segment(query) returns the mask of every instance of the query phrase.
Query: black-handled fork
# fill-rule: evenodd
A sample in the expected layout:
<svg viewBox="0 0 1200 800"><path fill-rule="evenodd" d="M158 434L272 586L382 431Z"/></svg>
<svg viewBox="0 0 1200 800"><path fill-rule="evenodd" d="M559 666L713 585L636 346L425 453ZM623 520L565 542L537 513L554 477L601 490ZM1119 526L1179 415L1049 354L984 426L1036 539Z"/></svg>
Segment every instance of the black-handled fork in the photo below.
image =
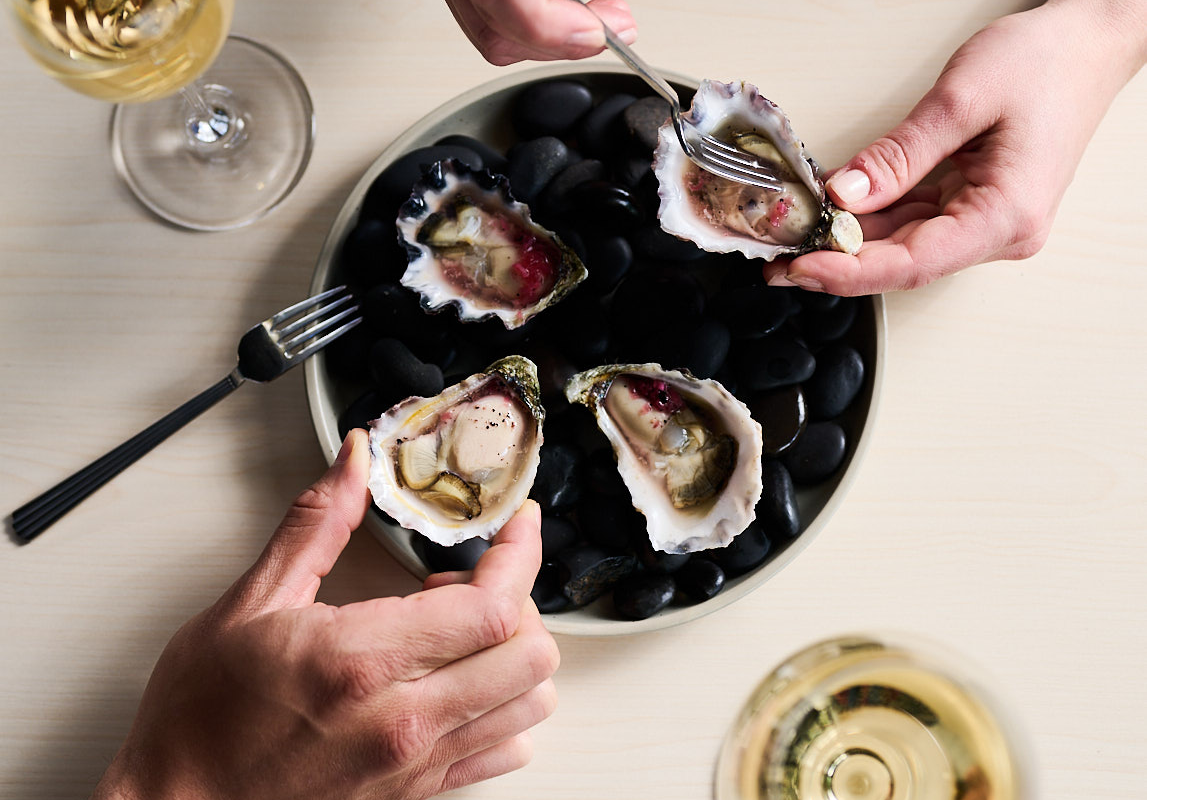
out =
<svg viewBox="0 0 1200 800"><path fill-rule="evenodd" d="M357 301L345 286L339 286L309 298L279 312L248 331L239 341L237 366L229 375L116 448L12 513L13 533L19 542L28 543L70 510L118 474L246 381L270 382L362 322Z"/></svg>

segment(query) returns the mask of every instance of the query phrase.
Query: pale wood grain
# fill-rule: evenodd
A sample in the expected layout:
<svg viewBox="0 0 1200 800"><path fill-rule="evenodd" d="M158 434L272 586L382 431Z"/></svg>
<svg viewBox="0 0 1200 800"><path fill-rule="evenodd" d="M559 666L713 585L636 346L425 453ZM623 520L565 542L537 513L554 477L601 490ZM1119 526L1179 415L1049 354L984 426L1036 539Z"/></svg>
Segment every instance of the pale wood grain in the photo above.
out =
<svg viewBox="0 0 1200 800"><path fill-rule="evenodd" d="M716 750L739 705L760 677L793 650L826 635L861 629L915 630L983 664L1030 736L1044 797L1129 799L1145 792L1145 230L1146 84L1143 72L1121 93L1090 145L1043 252L1025 262L984 265L916 292L887 297L891 337L881 415L862 470L843 507L808 550L764 587L728 608L678 629L612 641L561 637L560 710L535 732L536 760L524 771L454 793L459 798L707 798ZM284 207L246 230L198 236L150 219L118 181L106 154L107 107L53 84L12 43L0 49L0 322L0 511L5 514L226 373L239 333L268 313L304 295L325 233L361 170L404 128L450 97L503 73L477 56L440 3L361 0L336 7L260 0L238 4L233 30L272 43L291 58L307 80L318 114L318 143L308 172ZM123 738L156 655L178 625L217 595L251 562L292 497L323 470L298 373L272 385L243 387L26 547L0 546L0 797L84 797ZM862 0L767 4L732 27L728 0L645 0L635 3L645 58L686 75L751 79L786 110L824 164L835 165L896 122L926 90L953 49L986 21L1031 4L1007 0ZM418 586L364 530L354 539L322 593L331 603L413 590Z"/></svg>

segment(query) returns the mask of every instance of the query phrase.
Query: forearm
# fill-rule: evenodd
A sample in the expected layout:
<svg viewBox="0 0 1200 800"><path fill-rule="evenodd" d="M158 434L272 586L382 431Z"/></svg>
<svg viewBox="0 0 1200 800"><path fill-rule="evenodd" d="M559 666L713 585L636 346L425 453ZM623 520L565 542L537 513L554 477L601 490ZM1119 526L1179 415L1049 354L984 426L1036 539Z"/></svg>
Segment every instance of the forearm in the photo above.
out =
<svg viewBox="0 0 1200 800"><path fill-rule="evenodd" d="M1042 8L1060 17L1065 30L1077 29L1091 32L1090 44L1095 45L1091 49L1099 55L1116 85L1115 92L1138 72L1147 61L1147 0L1049 0Z"/></svg>

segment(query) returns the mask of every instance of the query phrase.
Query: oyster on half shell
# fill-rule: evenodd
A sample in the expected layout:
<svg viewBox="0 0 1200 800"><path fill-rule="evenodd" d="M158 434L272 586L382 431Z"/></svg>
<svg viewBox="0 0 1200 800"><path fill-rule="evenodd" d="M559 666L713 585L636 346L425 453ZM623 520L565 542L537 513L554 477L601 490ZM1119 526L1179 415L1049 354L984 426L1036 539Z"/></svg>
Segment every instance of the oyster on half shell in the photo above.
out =
<svg viewBox="0 0 1200 800"><path fill-rule="evenodd" d="M400 209L397 224L399 235L415 252L400 282L419 293L428 309L454 304L463 320L478 320L494 315L509 329L515 329L566 295L588 276L581 260L557 235L534 222L527 206L511 197L507 178L487 171L474 171L454 159L431 164Z"/></svg>
<svg viewBox="0 0 1200 800"><path fill-rule="evenodd" d="M654 548L668 553L683 553L726 546L753 521L762 486L762 433L745 406L716 381L698 379L685 371L665 370L657 364L604 365L574 375L564 388L570 402L587 405L613 447L619 473L630 492L634 505L646 518L649 537Z"/></svg>
<svg viewBox="0 0 1200 800"><path fill-rule="evenodd" d="M705 79L700 85L686 114L700 132L736 146L770 165L785 181L782 191L774 191L734 182L700 169L683 151L670 120L660 129L654 164L660 195L659 220L664 230L712 252L740 252L749 258L771 259L825 248L855 254L864 242L860 225L851 213L835 207L827 197L816 165L781 110L747 82L725 83Z"/></svg>
<svg viewBox="0 0 1200 800"><path fill-rule="evenodd" d="M431 398L413 397L402 401L370 424L369 438L371 458L368 486L376 505L404 527L415 530L438 544L449 546L477 536L489 540L516 512L530 491L538 466L544 416L535 364L522 356L509 356Z"/></svg>

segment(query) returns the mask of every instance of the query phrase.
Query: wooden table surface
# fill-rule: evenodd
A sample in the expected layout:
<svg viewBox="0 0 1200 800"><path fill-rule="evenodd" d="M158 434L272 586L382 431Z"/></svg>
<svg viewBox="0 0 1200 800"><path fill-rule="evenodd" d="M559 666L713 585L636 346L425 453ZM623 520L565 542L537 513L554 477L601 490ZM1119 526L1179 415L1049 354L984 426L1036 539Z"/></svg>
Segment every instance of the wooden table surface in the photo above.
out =
<svg viewBox="0 0 1200 800"><path fill-rule="evenodd" d="M790 652L826 636L863 629L917 631L983 666L1029 735L1042 795L1055 798L1131 798L1145 793L1146 689L1146 188L1146 85L1144 69L1119 95L1086 152L1044 250L1033 259L979 266L920 290L886 296L890 341L881 410L865 461L841 509L811 546L768 584L724 610L672 630L617 639L560 638L559 710L535 731L536 755L526 769L453 794L465 798L707 798L718 743L754 683ZM481 59L436 0L360 0L327 14L318 3L247 0L237 6L233 31L271 43L294 61L313 95L319 132L310 167L292 196L272 215L241 231L201 234L168 227L146 213L119 181L109 160L106 130L110 108L46 79L11 40L0 51L0 373L0 512L6 514L228 372L239 335L253 323L305 295L322 241L350 188L387 143L435 106L504 72ZM86 796L125 735L151 667L173 631L249 566L292 498L324 469L298 370L273 384L245 386L125 473L27 547L0 545L0 796L27 800ZM990 19L1032 4L1013 0L812 0L734 13L728 0L636 0L642 56L687 76L752 80L785 110L823 164L837 164L898 121L927 89L954 48ZM329 603L411 591L418 585L365 530L355 536L320 594Z"/></svg>

